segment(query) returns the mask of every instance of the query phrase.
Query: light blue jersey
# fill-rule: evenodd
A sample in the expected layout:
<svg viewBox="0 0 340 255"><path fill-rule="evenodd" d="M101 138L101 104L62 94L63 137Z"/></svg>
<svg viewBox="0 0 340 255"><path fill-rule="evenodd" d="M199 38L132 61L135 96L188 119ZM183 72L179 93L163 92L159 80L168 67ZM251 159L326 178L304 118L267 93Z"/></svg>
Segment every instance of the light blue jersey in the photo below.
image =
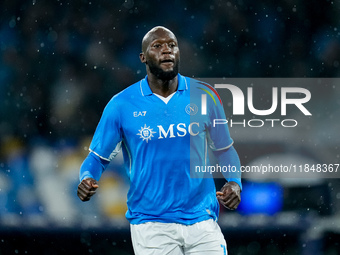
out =
<svg viewBox="0 0 340 255"><path fill-rule="evenodd" d="M128 209L126 216L131 224L138 224L150 221L154 221L170 223L193 224L210 218L217 219L219 210L214 181L212 178L191 178L190 171L196 166L202 166L209 165L207 154L208 147L217 150L227 149L234 143L230 137L227 125L221 125L213 126L213 119L225 119L222 103L214 89L194 79L178 75L178 89L167 103L158 96L152 93L146 78L132 85L113 97L107 105L101 118L89 149L99 157L107 161L112 160L121 146L123 152L125 167L131 182L127 201Z"/></svg>

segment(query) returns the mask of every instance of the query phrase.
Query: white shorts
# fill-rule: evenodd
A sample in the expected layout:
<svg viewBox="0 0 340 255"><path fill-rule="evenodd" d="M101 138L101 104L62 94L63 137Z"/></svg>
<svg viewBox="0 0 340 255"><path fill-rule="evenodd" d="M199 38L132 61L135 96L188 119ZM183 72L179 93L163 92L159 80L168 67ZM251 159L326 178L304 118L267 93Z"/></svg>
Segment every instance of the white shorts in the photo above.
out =
<svg viewBox="0 0 340 255"><path fill-rule="evenodd" d="M185 255L189 254L202 255L227 255L227 249L226 242L219 226L212 218L192 225L185 225L174 223L169 223L149 222L141 224L131 224L131 234L134 251L136 255Z"/></svg>

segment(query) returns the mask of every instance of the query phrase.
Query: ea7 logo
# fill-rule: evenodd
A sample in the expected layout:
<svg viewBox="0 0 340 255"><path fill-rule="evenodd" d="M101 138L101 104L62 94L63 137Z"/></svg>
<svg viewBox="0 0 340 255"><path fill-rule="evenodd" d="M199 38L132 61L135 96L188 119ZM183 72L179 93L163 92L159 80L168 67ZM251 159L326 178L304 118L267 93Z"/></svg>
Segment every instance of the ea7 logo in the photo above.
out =
<svg viewBox="0 0 340 255"><path fill-rule="evenodd" d="M133 113L134 118L135 117L144 116L146 115L147 111L136 111L134 112Z"/></svg>

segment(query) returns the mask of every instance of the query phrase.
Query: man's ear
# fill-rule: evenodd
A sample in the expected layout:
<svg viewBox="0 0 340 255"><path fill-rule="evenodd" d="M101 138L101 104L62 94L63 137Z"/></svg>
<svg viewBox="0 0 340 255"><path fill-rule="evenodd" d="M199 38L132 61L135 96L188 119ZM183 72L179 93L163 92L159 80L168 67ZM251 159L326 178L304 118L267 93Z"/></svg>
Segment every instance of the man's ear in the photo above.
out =
<svg viewBox="0 0 340 255"><path fill-rule="evenodd" d="M144 54L142 51L139 56L142 63L146 63L146 59Z"/></svg>

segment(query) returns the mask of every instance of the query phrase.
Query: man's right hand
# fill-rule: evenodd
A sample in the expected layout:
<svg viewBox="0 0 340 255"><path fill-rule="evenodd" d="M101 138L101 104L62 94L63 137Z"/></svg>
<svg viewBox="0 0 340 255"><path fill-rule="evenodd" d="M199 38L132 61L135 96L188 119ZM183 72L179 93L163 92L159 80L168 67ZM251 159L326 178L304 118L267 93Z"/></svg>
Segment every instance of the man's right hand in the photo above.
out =
<svg viewBox="0 0 340 255"><path fill-rule="evenodd" d="M83 202L88 201L89 201L92 196L96 193L96 190L99 186L96 180L92 178L87 178L83 180L82 181L78 186L77 193L78 196Z"/></svg>

